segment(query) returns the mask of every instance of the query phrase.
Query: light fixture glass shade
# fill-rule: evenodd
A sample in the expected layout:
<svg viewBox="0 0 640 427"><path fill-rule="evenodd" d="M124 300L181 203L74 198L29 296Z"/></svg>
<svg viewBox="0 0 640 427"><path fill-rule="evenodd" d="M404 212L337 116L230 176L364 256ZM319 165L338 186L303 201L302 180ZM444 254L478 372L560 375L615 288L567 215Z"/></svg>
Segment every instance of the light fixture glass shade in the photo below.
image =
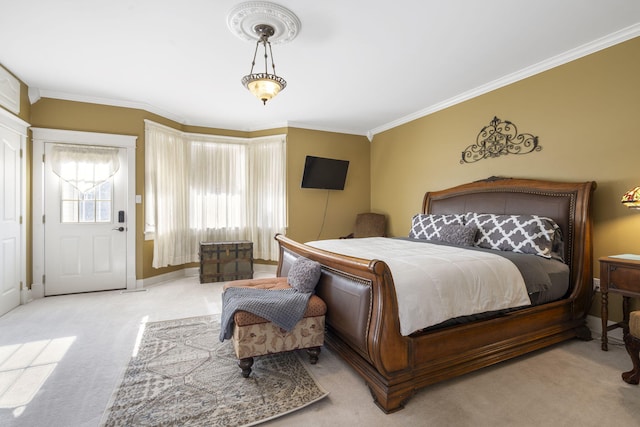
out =
<svg viewBox="0 0 640 427"><path fill-rule="evenodd" d="M274 97L282 90L286 87L286 81L280 77L272 74L262 73L250 74L243 77L242 82L245 87L255 96L265 104Z"/></svg>
<svg viewBox="0 0 640 427"><path fill-rule="evenodd" d="M621 200L622 203L626 206L633 209L640 209L640 187L635 187L624 194Z"/></svg>

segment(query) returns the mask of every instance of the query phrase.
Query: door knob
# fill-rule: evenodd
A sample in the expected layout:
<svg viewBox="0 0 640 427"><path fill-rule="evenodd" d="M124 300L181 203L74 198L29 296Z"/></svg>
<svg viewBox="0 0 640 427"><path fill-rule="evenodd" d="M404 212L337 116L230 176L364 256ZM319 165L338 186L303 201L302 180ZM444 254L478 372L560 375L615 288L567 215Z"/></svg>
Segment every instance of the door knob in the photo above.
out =
<svg viewBox="0 0 640 427"><path fill-rule="evenodd" d="M122 226L118 227L111 229L114 230L122 232L126 229Z"/></svg>

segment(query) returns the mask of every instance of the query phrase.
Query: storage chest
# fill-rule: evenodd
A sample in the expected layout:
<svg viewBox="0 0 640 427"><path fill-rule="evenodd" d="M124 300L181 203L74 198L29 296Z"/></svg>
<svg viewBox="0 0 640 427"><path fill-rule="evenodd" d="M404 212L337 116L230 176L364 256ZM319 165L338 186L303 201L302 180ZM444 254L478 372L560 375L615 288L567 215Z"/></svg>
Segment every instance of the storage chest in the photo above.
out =
<svg viewBox="0 0 640 427"><path fill-rule="evenodd" d="M250 241L233 241L231 242L201 242L200 247L200 283L217 282L228 281L253 278L253 243Z"/></svg>

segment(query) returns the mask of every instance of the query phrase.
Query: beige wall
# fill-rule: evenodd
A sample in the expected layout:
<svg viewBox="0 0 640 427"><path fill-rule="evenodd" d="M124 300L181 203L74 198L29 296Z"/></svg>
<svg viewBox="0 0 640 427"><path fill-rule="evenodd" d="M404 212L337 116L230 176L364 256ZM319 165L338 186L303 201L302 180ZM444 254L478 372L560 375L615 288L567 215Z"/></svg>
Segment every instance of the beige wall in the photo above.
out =
<svg viewBox="0 0 640 427"><path fill-rule="evenodd" d="M289 226L286 234L296 240L304 242L312 240L334 238L346 235L352 232L357 213L370 211L370 171L369 167L370 143L364 136L358 136L293 128L289 128L287 158L287 181L289 217ZM346 160L350 161L344 191L312 189L300 189L301 181L306 155Z"/></svg>
<svg viewBox="0 0 640 427"><path fill-rule="evenodd" d="M245 133L218 129L189 128L185 129L177 123L152 113L143 110L44 98L31 105L31 116L29 120L33 127L61 129L131 135L136 136L136 194L144 195L144 120L148 119L181 130L235 136L246 136ZM144 203L136 205L136 279L142 279L184 268L184 266L170 267L158 269L151 268L153 249L153 241L144 241Z"/></svg>
<svg viewBox="0 0 640 427"><path fill-rule="evenodd" d="M615 253L640 253L640 213L626 209L618 201L627 189L640 185L635 159L639 158L640 112L640 39L634 39L379 134L370 143L362 136L289 128L250 133L184 126L146 111L49 99L42 99L29 108L25 85L22 118L36 127L44 127L135 135L139 136L136 157L136 194L144 194L144 119L150 119L185 131L240 136L258 136L287 132L289 220L288 236L301 241L342 236L351 232L356 213L368 211L388 214L390 235L407 235L411 216L420 210L423 193L494 175L574 181L596 180L598 185L594 198L594 258ZM460 165L460 152L474 142L477 134L494 116L514 122L520 131L539 136L543 151L521 156L510 156ZM299 188L306 154L350 160L350 166L345 191L312 190ZM139 280L176 269L154 269L150 266L153 243L143 240L143 205L137 205L136 274ZM597 260L594 264L595 275L599 271Z"/></svg>
<svg viewBox="0 0 640 427"><path fill-rule="evenodd" d="M598 187L594 194L594 274L599 275L598 256L625 253L640 253L640 211L632 211L621 205L620 199L624 192L640 184L640 118L640 37L588 56L377 135L372 142L371 167L376 173L372 174L372 210L386 213L390 219L391 235L407 235L411 216L420 211L423 193L491 176L534 178L567 181L597 181ZM478 133L494 116L511 121L523 132L539 136L542 151L524 155L510 155L463 165L459 163L462 150L474 142ZM614 298L611 305L619 308L619 300ZM599 305L595 304L592 313L597 314Z"/></svg>
<svg viewBox="0 0 640 427"><path fill-rule="evenodd" d="M300 181L306 154L340 158L351 161L345 191L331 191L325 225L321 237L336 237L350 233L356 213L369 210L370 201L369 166L369 142L365 137L291 128L282 128L250 133L192 126L183 126L170 120L142 110L44 98L31 106L30 123L35 127L51 128L133 135L137 137L136 150L136 194L144 195L144 120L149 119L186 132L214 134L242 137L251 137L287 133L289 221L288 236L303 241L316 239L321 226L327 191L300 189ZM144 241L144 196L143 203L136 205L136 279L148 278L187 267L196 267L198 263L158 269L152 268L153 241Z"/></svg>

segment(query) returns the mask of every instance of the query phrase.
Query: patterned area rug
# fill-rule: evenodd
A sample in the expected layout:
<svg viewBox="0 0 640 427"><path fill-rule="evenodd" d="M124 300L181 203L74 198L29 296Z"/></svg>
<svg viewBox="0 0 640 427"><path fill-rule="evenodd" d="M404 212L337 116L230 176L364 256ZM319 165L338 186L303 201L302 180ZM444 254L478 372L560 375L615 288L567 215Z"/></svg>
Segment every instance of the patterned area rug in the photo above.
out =
<svg viewBox="0 0 640 427"><path fill-rule="evenodd" d="M156 426L160 425L201 426L245 426L254 425L300 409L329 395L315 381L295 352L256 357L250 378L243 378L230 341L219 342L220 325L218 316L202 316L193 318L147 323L136 355L130 361L121 384L116 390L102 420L102 426Z"/></svg>

